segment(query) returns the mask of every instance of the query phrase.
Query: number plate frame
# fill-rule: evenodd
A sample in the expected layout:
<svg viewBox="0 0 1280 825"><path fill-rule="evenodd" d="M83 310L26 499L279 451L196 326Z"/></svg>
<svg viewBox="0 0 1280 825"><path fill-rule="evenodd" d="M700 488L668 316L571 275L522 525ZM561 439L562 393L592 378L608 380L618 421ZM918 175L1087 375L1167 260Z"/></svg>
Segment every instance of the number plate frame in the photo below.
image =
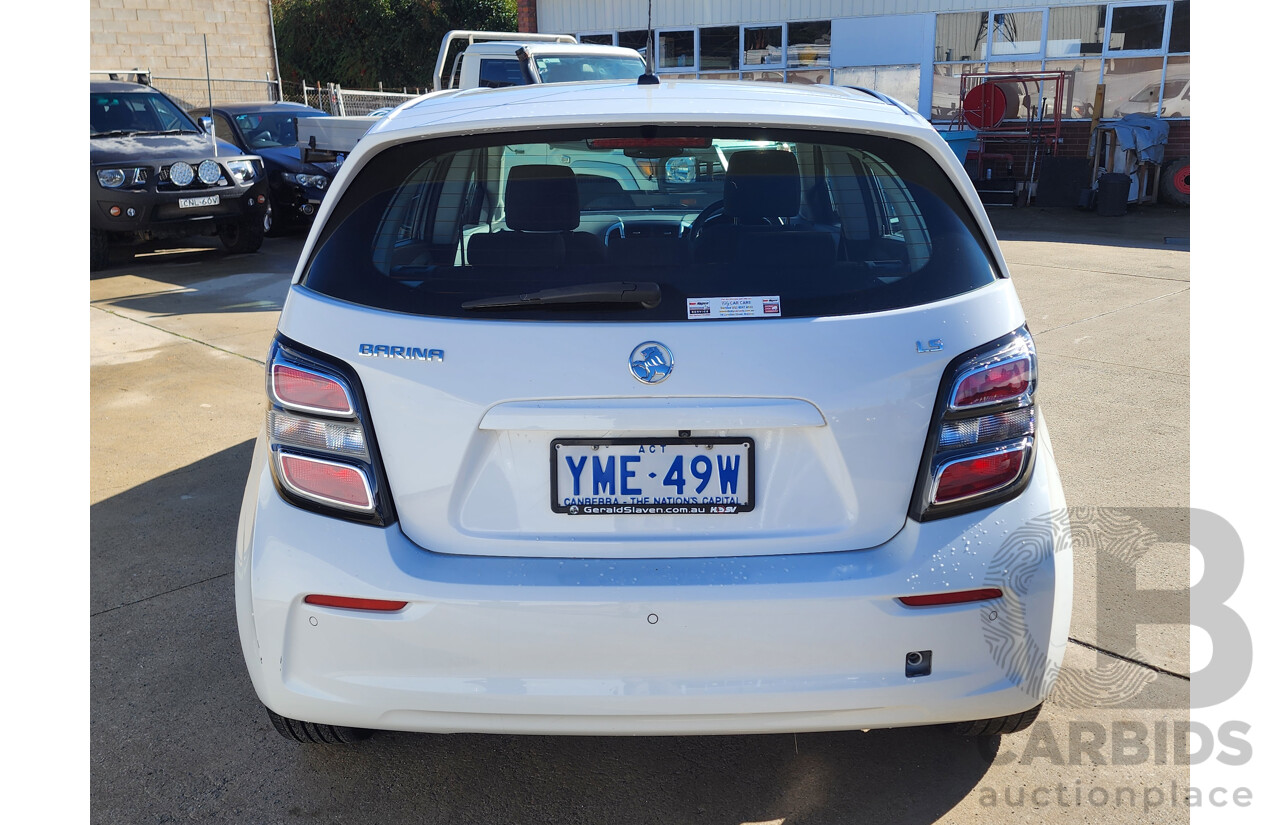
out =
<svg viewBox="0 0 1280 825"><path fill-rule="evenodd" d="M212 206L216 206L220 204L220 195L216 195L184 198L178 199L178 205L180 209L208 207Z"/></svg>
<svg viewBox="0 0 1280 825"><path fill-rule="evenodd" d="M561 438L552 440L550 446L550 501L553 512L572 515L682 515L715 514L731 515L750 512L755 509L756 453L754 439L749 437L649 438ZM620 494L613 496L619 503L615 504L569 505L561 503L559 495L560 450L561 446L622 448L645 446L712 447L708 455L725 455L714 451L714 446L730 444L741 447L745 456L746 484L739 487L745 490L745 503L727 504L712 502L637 503ZM715 498L708 488L704 495L691 494L685 498ZM622 450L611 449L610 455L619 456L629 454ZM685 468L685 474L689 484L697 484Z"/></svg>

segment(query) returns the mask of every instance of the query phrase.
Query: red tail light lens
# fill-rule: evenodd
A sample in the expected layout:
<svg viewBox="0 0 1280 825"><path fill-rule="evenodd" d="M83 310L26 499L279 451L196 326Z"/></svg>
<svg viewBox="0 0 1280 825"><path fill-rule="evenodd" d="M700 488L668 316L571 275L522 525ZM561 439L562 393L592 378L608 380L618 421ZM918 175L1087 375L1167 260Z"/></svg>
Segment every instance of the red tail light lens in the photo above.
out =
<svg viewBox="0 0 1280 825"><path fill-rule="evenodd" d="M271 390L277 401L284 406L299 410L343 416L351 416L354 410L350 397L345 387L338 381L331 377L283 363L273 363L271 371Z"/></svg>
<svg viewBox="0 0 1280 825"><path fill-rule="evenodd" d="M955 460L943 466L937 478L931 501L935 504L944 504L958 501L1001 489L1016 480L1022 472L1026 449L1020 447L996 453Z"/></svg>
<svg viewBox="0 0 1280 825"><path fill-rule="evenodd" d="M323 503L348 508L372 511L374 505L369 483L363 472L358 467L280 452L279 459L281 474L286 484L296 492Z"/></svg>
<svg viewBox="0 0 1280 825"><path fill-rule="evenodd" d="M1030 357L1025 356L981 368L962 377L956 386L950 404L952 410L990 404L1017 399L1030 389L1032 380L1032 367Z"/></svg>

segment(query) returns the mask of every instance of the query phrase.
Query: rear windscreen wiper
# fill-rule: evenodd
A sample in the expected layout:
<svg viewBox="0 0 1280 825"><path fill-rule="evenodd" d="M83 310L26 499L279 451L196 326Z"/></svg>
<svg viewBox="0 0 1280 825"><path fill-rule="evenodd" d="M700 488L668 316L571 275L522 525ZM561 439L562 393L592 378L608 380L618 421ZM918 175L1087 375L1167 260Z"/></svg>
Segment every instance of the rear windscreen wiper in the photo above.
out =
<svg viewBox="0 0 1280 825"><path fill-rule="evenodd" d="M662 298L659 286L652 282L606 282L545 289L530 293L479 299L465 302L460 306L464 309L476 309L535 306L554 304L608 303L637 303L647 310L657 306Z"/></svg>

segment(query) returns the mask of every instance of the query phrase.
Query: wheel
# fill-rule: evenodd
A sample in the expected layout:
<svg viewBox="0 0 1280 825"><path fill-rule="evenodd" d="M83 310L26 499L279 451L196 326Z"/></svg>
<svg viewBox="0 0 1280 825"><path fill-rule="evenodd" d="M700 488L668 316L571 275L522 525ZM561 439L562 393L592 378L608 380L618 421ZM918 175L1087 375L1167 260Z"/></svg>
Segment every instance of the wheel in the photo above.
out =
<svg viewBox="0 0 1280 825"><path fill-rule="evenodd" d="M109 263L109 243L107 234L104 230L91 229L90 256L90 271L98 271L106 268Z"/></svg>
<svg viewBox="0 0 1280 825"><path fill-rule="evenodd" d="M351 744L368 738L373 732L363 729L307 722L284 717L268 709L267 713L275 729L285 738L304 744Z"/></svg>
<svg viewBox="0 0 1280 825"><path fill-rule="evenodd" d="M219 238L228 251L232 253L248 253L257 251L263 243L264 229L263 221L257 218L249 218L236 223L222 226L219 230Z"/></svg>
<svg viewBox="0 0 1280 825"><path fill-rule="evenodd" d="M1016 733L1026 729L1035 721L1043 705L1043 703L1021 713L990 719L956 723L950 727L957 734L963 736L992 736Z"/></svg>
<svg viewBox="0 0 1280 825"><path fill-rule="evenodd" d="M1172 161L1166 165L1161 175L1160 188L1161 198L1168 202L1183 206L1189 206L1190 185L1189 158L1181 158Z"/></svg>

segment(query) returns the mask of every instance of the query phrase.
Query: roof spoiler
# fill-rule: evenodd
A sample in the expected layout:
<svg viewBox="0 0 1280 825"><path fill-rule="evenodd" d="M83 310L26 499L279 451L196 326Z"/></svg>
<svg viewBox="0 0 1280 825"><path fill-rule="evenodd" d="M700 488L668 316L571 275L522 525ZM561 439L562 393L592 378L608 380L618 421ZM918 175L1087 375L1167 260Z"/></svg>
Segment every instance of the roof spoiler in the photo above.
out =
<svg viewBox="0 0 1280 825"><path fill-rule="evenodd" d="M455 42L466 41L467 47L478 41L555 42L577 44L577 39L573 35L512 32L504 32L461 30L453 30L446 33L441 44L432 78L432 92L439 91L445 88L443 76L446 58L451 47Z"/></svg>

